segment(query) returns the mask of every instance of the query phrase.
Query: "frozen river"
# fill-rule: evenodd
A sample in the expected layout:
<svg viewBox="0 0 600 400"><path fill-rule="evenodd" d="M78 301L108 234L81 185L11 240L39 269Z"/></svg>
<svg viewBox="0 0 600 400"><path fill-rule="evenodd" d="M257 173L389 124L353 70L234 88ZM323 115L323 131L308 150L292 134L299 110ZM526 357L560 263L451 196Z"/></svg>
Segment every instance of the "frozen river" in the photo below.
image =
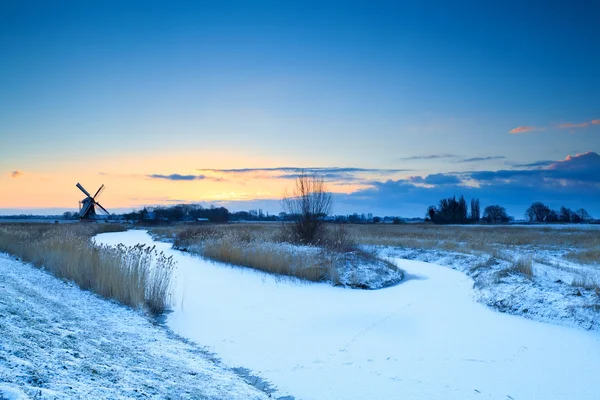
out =
<svg viewBox="0 0 600 400"><path fill-rule="evenodd" d="M97 242L112 245L119 243L130 245L141 243L155 245L176 260L173 312L168 314L167 324L176 333L206 347L230 366L248 368L277 387L276 396L292 395L299 399L545 399L598 399L600 395L600 334L538 322L495 312L475 302L472 295L472 280L460 272L442 266L416 261L396 260L399 266L414 277L397 286L375 291L335 288L328 284L301 283L280 279L249 269L214 263L171 249L170 244L154 241L145 231L133 230L127 232L102 234L96 237Z"/></svg>

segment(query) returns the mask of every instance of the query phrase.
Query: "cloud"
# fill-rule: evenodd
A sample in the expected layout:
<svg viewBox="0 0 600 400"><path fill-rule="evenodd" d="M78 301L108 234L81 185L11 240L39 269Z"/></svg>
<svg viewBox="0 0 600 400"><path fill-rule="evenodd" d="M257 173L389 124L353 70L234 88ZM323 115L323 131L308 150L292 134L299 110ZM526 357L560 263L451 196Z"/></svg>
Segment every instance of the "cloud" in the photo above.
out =
<svg viewBox="0 0 600 400"><path fill-rule="evenodd" d="M539 161L531 163L525 164L515 164L514 167L521 168L534 168L545 167L550 165L556 162L557 161L551 160L542 160L544 161Z"/></svg>
<svg viewBox="0 0 600 400"><path fill-rule="evenodd" d="M600 119L594 119L594 120L577 123L570 123L570 122L554 125L553 128L560 129L583 129L587 128L591 125L600 125ZM509 131L510 134L516 134L529 132L534 131L541 131L547 129L543 127L529 126L520 126Z"/></svg>
<svg viewBox="0 0 600 400"><path fill-rule="evenodd" d="M517 218L522 218L525 209L534 201L541 201L554 208L558 208L562 205L572 208L586 208L593 216L600 217L600 156L594 151L567 157L561 161L531 163L541 168L492 171L473 171L443 174L435 174L425 177L411 177L407 179L393 180L372 183L371 187L348 194L338 194L334 195L335 213L354 212L371 212L382 215L423 216L428 205L436 205L441 198L463 194L468 197L479 197L483 207L493 204L499 204L507 208L508 212ZM466 186L465 182L476 183ZM431 184L425 186L426 181Z"/></svg>
<svg viewBox="0 0 600 400"><path fill-rule="evenodd" d="M331 173L351 173L364 172L387 173L391 173L409 171L408 169L384 169L368 168L346 167L269 167L267 168L251 168L229 169L197 169L196 171L200 172L231 173L243 173L266 172L297 173L296 174L304 172L309 174L312 173L322 174Z"/></svg>
<svg viewBox="0 0 600 400"><path fill-rule="evenodd" d="M414 176L407 178L411 183L420 184L434 185L438 185L459 184L461 181L458 177L452 174L446 174L438 173L436 174L430 174L424 178L419 176Z"/></svg>
<svg viewBox="0 0 600 400"><path fill-rule="evenodd" d="M152 179L159 179L175 181L187 181L202 180L206 179L206 177L202 175L188 175L172 174L168 175L156 174L151 174L146 176Z"/></svg>
<svg viewBox="0 0 600 400"><path fill-rule="evenodd" d="M582 122L580 123L567 123L559 124L557 127L557 128L562 129L581 129L586 128L591 124L587 122Z"/></svg>
<svg viewBox="0 0 600 400"><path fill-rule="evenodd" d="M237 177L244 180L251 179L296 179L298 175L302 173L309 174L315 174L321 177L326 181L340 185L349 184L365 184L375 177L390 176L400 172L411 171L408 169L390 169L370 168L348 167L303 167L288 166L284 167L249 168L227 169L196 169L196 171L202 174L207 178L212 175Z"/></svg>
<svg viewBox="0 0 600 400"><path fill-rule="evenodd" d="M496 160L506 159L506 157L502 156L489 156L487 157L479 157L469 158L457 161L458 162L466 163L473 162Z"/></svg>
<svg viewBox="0 0 600 400"><path fill-rule="evenodd" d="M23 172L18 170L15 170L10 173L10 174L12 178L18 178L22 176L23 174Z"/></svg>
<svg viewBox="0 0 600 400"><path fill-rule="evenodd" d="M520 126L518 127L513 129L508 132L511 134L517 134L535 131L539 129L538 128L534 126Z"/></svg>
<svg viewBox="0 0 600 400"><path fill-rule="evenodd" d="M399 160L404 161L424 160L443 159L457 158L458 156L457 155L449 154L431 154L433 155L413 156L400 158Z"/></svg>

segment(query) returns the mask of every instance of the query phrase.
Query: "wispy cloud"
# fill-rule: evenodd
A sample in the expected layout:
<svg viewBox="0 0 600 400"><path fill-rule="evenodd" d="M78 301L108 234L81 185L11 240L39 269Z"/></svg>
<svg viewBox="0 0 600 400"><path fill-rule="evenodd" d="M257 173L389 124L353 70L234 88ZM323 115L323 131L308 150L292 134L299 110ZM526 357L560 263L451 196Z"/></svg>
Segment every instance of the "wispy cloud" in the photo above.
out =
<svg viewBox="0 0 600 400"><path fill-rule="evenodd" d="M535 131L540 129L534 126L519 126L509 131L510 134L517 134Z"/></svg>
<svg viewBox="0 0 600 400"><path fill-rule="evenodd" d="M472 162L479 162L484 161L499 160L506 159L506 157L502 156L488 156L486 157L478 157L463 159L456 162L460 162L467 163Z"/></svg>
<svg viewBox="0 0 600 400"><path fill-rule="evenodd" d="M195 171L199 172L234 173L272 172L293 173L316 173L320 174L333 173L350 173L363 172L386 173L390 173L411 171L407 169L385 169L369 168L347 167L270 167L266 168L251 168L229 169L212 169L200 168Z"/></svg>
<svg viewBox="0 0 600 400"><path fill-rule="evenodd" d="M539 161L531 163L525 164L515 164L512 166L519 168L534 168L545 167L550 165L556 162L557 161L551 160L542 160L544 161Z"/></svg>
<svg viewBox="0 0 600 400"><path fill-rule="evenodd" d="M595 119L590 121L585 121L577 123L573 123L569 122L557 124L549 127L548 129L584 129L589 127L592 125L600 125L600 119ZM537 131L543 131L547 129L546 127L526 126L520 126L509 131L510 134L517 134L530 132Z"/></svg>
<svg viewBox="0 0 600 400"><path fill-rule="evenodd" d="M580 123L565 123L557 125L557 128L562 129L581 129L586 128L591 124L587 122L582 122Z"/></svg>
<svg viewBox="0 0 600 400"><path fill-rule="evenodd" d="M150 174L152 175L147 175L148 178L154 179L158 179L176 181L186 181L203 180L207 178L203 175L190 175L172 174L168 175L156 174Z"/></svg>
<svg viewBox="0 0 600 400"><path fill-rule="evenodd" d="M18 178L22 176L23 174L23 172L18 170L15 170L10 173L10 174L12 178Z"/></svg>
<svg viewBox="0 0 600 400"><path fill-rule="evenodd" d="M442 159L448 159L455 158L459 157L459 156L452 154L433 154L429 155L415 156L404 157L399 159L399 160L404 161L427 160Z"/></svg>

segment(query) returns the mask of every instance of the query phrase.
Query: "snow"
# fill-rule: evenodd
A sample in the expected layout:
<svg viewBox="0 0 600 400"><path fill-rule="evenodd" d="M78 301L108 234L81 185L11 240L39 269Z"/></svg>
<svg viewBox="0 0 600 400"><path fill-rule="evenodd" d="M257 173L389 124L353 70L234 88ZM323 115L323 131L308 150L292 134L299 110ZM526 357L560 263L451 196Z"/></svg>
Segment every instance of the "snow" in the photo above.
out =
<svg viewBox="0 0 600 400"><path fill-rule="evenodd" d="M107 244L153 244L174 257L177 262L177 275L174 294L176 304L166 323L174 332L208 347L228 365L248 368L277 386L276 396L293 395L300 399L388 399L392 398L425 399L439 398L450 399L597 399L600 388L597 371L600 360L600 335L596 332L543 323L496 312L475 301L472 279L459 271L426 262L396 259L396 263L407 272L407 280L399 285L375 291L344 289L325 284L305 284L278 278L246 268L238 268L211 262L170 249L168 244L153 241L144 231L98 235L97 241Z"/></svg>
<svg viewBox="0 0 600 400"><path fill-rule="evenodd" d="M5 383L0 383L0 400L29 400L25 393L16 386L4 384Z"/></svg>
<svg viewBox="0 0 600 400"><path fill-rule="evenodd" d="M81 290L73 284L62 281L44 271L0 253L0 400L51 399L136 399L149 398L267 399L267 395L251 386L231 370L218 363L197 346L176 336L141 313Z"/></svg>
<svg viewBox="0 0 600 400"><path fill-rule="evenodd" d="M569 250L558 251L554 250L533 249L525 246L520 248L502 250L502 259L483 254L467 254L441 250L383 247L379 249L380 254L392 257L416 260L439 264L461 271L474 279L475 296L478 301L500 311L521 316L535 320L591 330L600 331L600 297L593 289L576 288L570 284L578 277L586 277L592 281L600 283L600 271L597 265L584 265L571 262L561 256ZM514 265L511 261L521 258L532 258L534 277L530 279L518 273L512 273L500 279L497 276ZM370 251L375 251L371 246Z"/></svg>

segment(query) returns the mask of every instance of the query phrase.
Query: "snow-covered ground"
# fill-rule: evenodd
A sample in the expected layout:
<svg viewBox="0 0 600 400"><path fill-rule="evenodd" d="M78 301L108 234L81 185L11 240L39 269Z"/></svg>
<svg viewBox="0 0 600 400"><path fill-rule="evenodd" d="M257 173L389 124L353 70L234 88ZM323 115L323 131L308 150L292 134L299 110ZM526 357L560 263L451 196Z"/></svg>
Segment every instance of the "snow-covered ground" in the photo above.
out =
<svg viewBox="0 0 600 400"><path fill-rule="evenodd" d="M170 249L170 244L155 242L144 231L98 235L97 241L107 244L151 243L175 258L177 263L174 311L167 317L167 324L174 332L208 347L228 365L246 367L276 385L278 395L294 394L299 399L528 399L598 399L600 388L597 372L600 361L600 334L526 319L496 312L475 301L472 279L461 272L437 265L416 261L396 260L410 277L402 284L381 290L369 291L337 288L327 284L300 283L267 275L250 269L233 267L211 262Z"/></svg>
<svg viewBox="0 0 600 400"><path fill-rule="evenodd" d="M267 399L266 395L248 384L232 371L216 362L196 345L177 337L161 326L157 326L139 312L100 298L69 283L64 282L37 268L0 253L0 399L16 400L37 399L176 399Z"/></svg>
<svg viewBox="0 0 600 400"><path fill-rule="evenodd" d="M592 288L575 287L571 284L577 279L600 283L600 267L596 264L578 264L565 259L564 255L568 250L559 251L521 246L497 251L503 258L498 258L485 254L468 254L432 249L418 249L387 247L379 248L380 255L391 257L422 261L446 266L460 271L470 276L474 281L473 287L478 301L500 311L521 316L535 320L591 330L600 331L600 295ZM510 272L516 259L530 259L532 263L533 277L527 277L517 272ZM371 252L376 248L370 247Z"/></svg>

